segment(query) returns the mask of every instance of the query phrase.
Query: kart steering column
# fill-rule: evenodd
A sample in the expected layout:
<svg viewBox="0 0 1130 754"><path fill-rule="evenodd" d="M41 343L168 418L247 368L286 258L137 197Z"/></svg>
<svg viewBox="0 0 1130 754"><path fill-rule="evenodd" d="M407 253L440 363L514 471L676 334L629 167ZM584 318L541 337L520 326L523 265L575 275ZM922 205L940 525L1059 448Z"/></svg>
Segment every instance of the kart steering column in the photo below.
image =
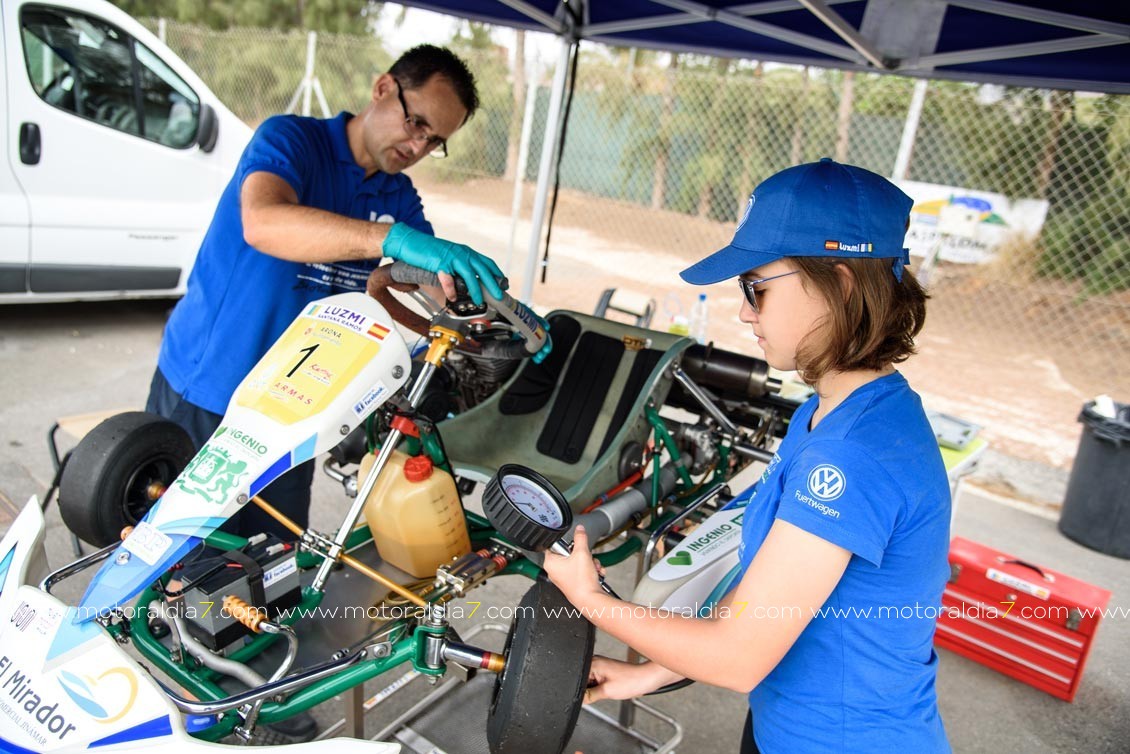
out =
<svg viewBox="0 0 1130 754"><path fill-rule="evenodd" d="M318 591L322 590L334 564L341 559L346 541L362 512L369 495L392 453L403 436L403 432L394 426L383 444L370 472L358 492L312 582L311 588ZM429 332L432 340L426 355L424 367L414 382L407 401L412 409L417 407L433 375L449 351L463 340L463 335L455 330L440 326L433 326ZM422 606L426 603L416 595L411 596L412 603Z"/></svg>

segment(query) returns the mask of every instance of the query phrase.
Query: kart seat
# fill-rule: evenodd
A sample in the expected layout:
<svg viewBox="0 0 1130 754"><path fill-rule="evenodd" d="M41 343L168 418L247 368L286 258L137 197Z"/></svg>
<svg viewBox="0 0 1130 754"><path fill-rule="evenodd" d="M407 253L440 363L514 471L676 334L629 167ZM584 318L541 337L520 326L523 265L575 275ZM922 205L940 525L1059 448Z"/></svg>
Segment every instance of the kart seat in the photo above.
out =
<svg viewBox="0 0 1130 754"><path fill-rule="evenodd" d="M672 384L671 364L695 341L685 337L646 329L570 311L554 311L548 317L554 348L542 364L526 363L496 394L464 413L438 425L451 463L459 475L485 481L507 462L525 465L544 475L560 489L576 512L583 508L597 496L621 482L621 455L639 457L651 431L644 410L649 401L661 407Z"/></svg>

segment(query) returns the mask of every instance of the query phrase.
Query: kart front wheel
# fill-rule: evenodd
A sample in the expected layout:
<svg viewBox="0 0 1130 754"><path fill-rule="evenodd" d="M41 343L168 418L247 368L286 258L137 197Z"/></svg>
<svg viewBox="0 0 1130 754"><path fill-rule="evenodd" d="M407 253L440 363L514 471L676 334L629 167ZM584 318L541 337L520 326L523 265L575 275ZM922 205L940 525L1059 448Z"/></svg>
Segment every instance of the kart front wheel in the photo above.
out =
<svg viewBox="0 0 1130 754"><path fill-rule="evenodd" d="M161 417L143 412L129 412L113 416L99 424L79 442L68 458L60 481L59 502L60 513L66 526L81 539L101 548L118 540L122 529L136 524L194 456L195 448L187 433L178 425Z"/></svg>
<svg viewBox="0 0 1130 754"><path fill-rule="evenodd" d="M580 712L588 680L595 638L595 627L576 612L557 587L547 582L537 582L524 596L519 605L505 647L506 667L496 680L488 716L487 735L491 754L558 754L563 751L572 734Z"/></svg>

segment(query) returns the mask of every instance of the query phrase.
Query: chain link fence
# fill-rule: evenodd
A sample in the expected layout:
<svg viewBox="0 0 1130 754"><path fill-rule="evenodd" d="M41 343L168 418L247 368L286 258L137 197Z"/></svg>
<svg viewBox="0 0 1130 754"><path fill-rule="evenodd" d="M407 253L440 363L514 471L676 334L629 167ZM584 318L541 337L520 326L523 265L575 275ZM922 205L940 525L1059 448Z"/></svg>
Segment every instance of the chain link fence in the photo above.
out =
<svg viewBox="0 0 1130 754"><path fill-rule="evenodd" d="M160 37L201 77L226 106L251 126L256 126L271 115L286 112L296 93L301 107L310 36L304 31L281 32L267 29L234 27L221 31L199 26L150 19L143 22ZM312 114L321 115L317 89L321 90L333 116L342 109L355 110L367 100L373 78L388 68L393 60L376 38L322 32L317 34L314 50L316 87L311 93Z"/></svg>
<svg viewBox="0 0 1130 754"><path fill-rule="evenodd" d="M928 283L932 299L919 355L904 368L933 406L978 422L999 450L1066 468L1074 455L1080 402L1100 392L1130 401L1130 97L936 82L707 58L617 50L584 44L569 114L549 257L533 293L539 307L590 311L608 286L658 303L652 326L663 329L688 312L695 293L677 279L678 270L727 242L755 184L784 167L829 156L894 177L915 200L911 231L912 265ZM439 233L473 244L500 260L518 284L524 276L531 210L552 70L533 75L532 106L527 109L527 75L511 66L505 47L476 49L453 43L479 79L482 109L451 141L449 159L423 162L411 170ZM307 59L308 35L236 28L221 32L167 23L164 37L228 106L251 125L298 102ZM314 72L330 113L364 107L373 80L393 59L375 38L318 34ZM755 341L736 318L740 301L736 285L710 287L710 336L723 347L756 354ZM530 137L524 161L519 146L527 111ZM321 115L315 86L312 113Z"/></svg>

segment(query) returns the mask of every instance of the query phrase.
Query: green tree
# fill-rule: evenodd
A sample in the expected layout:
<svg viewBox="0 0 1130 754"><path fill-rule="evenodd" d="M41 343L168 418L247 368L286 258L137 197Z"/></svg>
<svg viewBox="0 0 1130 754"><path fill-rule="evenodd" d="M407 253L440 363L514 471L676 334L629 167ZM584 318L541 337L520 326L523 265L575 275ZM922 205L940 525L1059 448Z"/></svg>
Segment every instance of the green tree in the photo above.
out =
<svg viewBox="0 0 1130 754"><path fill-rule="evenodd" d="M924 108L919 144L937 157L933 163L923 163L916 159L911 168L911 179L997 192L1012 197L1041 197L1044 191L1036 167L1049 141L1052 119L1045 105L1045 91L1009 87L1000 101L985 103L979 101L980 86L972 84L951 82L932 82Z"/></svg>
<svg viewBox="0 0 1130 754"><path fill-rule="evenodd" d="M1082 281L1083 295L1099 295L1130 289L1130 97L1106 94L1097 107L1100 116L1095 123L1082 123L1073 118L1063 125L1049 182L1050 207L1041 240L1042 253L1037 271L1043 275Z"/></svg>
<svg viewBox="0 0 1130 754"><path fill-rule="evenodd" d="M662 65L658 53L628 48L610 48L611 56L583 54L579 78L586 90L596 92L595 102L601 117L612 128L618 125L626 136L618 161L622 186L648 185L649 204L653 210L665 207L668 167L672 159L672 118L675 106L674 80L679 64L679 55L668 55L666 65Z"/></svg>
<svg viewBox="0 0 1130 754"><path fill-rule="evenodd" d="M739 126L741 133L734 149L741 169L732 185L735 217L741 217L752 189L771 174L791 165L810 160L827 153L823 145L832 139L833 120L821 116L821 111L832 109L831 105L822 100L831 94L830 87L818 88L807 69L779 68L766 71L759 65L755 65L751 76L741 83L748 102L744 123Z"/></svg>
<svg viewBox="0 0 1130 754"><path fill-rule="evenodd" d="M450 143L450 158L428 164L428 168L447 180L465 179L480 175L503 176L506 168L508 135L515 101L509 79L508 53L505 47L495 43L490 35L490 26L476 22L462 22L447 47L463 58L475 76L480 102L479 110L456 134Z"/></svg>
<svg viewBox="0 0 1130 754"><path fill-rule="evenodd" d="M371 0L112 0L116 5L135 17L164 18L185 23L198 24L221 30L237 26L246 26L277 29L299 29L343 33L362 34L371 32L371 22L382 4Z"/></svg>

